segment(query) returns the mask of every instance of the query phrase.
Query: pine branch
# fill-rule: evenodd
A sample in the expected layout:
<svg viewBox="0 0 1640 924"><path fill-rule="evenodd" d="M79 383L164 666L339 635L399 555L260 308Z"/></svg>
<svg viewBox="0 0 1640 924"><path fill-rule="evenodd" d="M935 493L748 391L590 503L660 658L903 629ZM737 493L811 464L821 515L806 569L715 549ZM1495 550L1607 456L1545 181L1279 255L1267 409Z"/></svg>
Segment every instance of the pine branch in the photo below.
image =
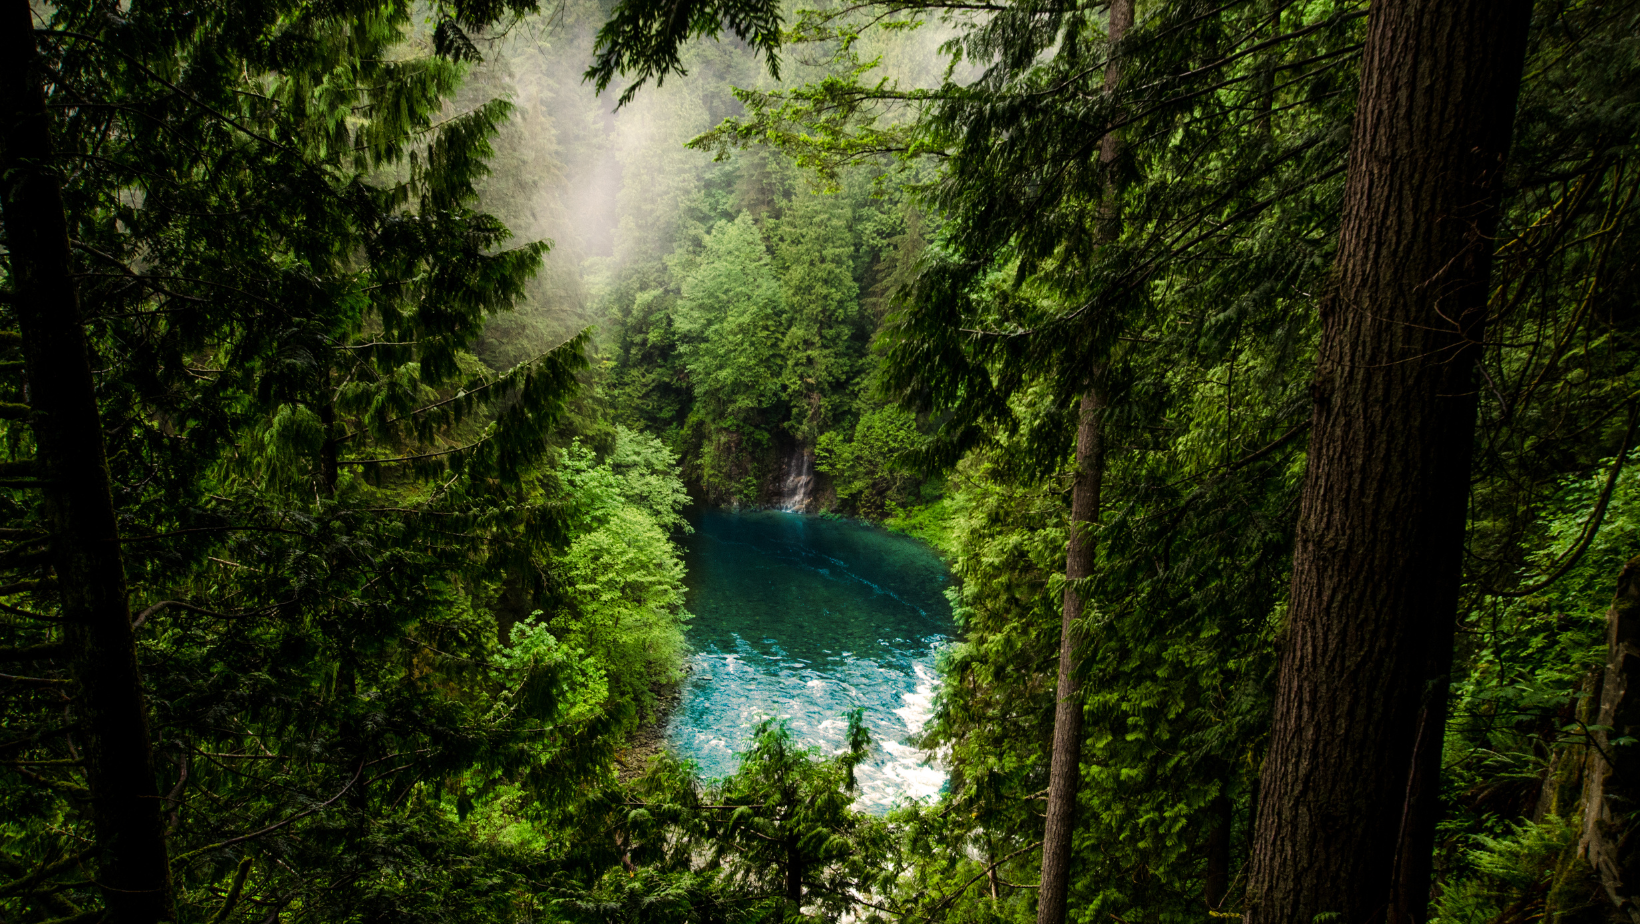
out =
<svg viewBox="0 0 1640 924"><path fill-rule="evenodd" d="M78 865L92 855L92 849L69 855L53 863L42 866L34 872L5 884L0 884L0 896L9 896L28 891L39 883L68 870Z"/></svg>
<svg viewBox="0 0 1640 924"><path fill-rule="evenodd" d="M35 34L50 37L69 37L84 40L107 48L144 73L147 77L164 86L206 112L213 115L252 138L298 159L303 160L297 152L245 126L235 119L220 112L159 75L138 59L92 35L75 31L35 29Z"/></svg>

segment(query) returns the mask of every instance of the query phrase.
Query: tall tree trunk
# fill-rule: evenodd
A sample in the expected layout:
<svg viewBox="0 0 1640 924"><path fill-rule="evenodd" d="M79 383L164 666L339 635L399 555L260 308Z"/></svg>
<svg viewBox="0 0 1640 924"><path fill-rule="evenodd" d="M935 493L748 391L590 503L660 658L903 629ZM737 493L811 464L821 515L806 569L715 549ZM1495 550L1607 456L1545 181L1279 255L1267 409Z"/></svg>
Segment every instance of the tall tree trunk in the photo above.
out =
<svg viewBox="0 0 1640 924"><path fill-rule="evenodd" d="M1076 627L1083 605L1074 583L1092 574L1094 559L1092 528L1098 517L1104 465L1103 454L1101 370L1094 370L1080 402L1066 567L1067 584L1063 595L1061 638L1049 788L1038 898L1037 924L1064 924L1066 917L1084 718L1076 655L1083 641ZM1111 0L1107 29L1112 49L1104 80L1106 91L1113 90L1121 74L1114 50L1134 21L1134 0ZM1101 139L1100 161L1109 167L1119 155L1119 137L1110 132ZM1107 239L1114 236L1118 215L1108 213L1102 233Z"/></svg>
<svg viewBox="0 0 1640 924"><path fill-rule="evenodd" d="M1583 790L1584 816L1577 852L1587 859L1613 908L1612 919L1640 922L1640 839L1634 836L1640 804L1640 748L1612 744L1614 740L1640 735L1640 556L1629 560L1619 574L1617 591L1608 613L1608 652L1598 700L1598 722L1589 733L1590 748Z"/></svg>
<svg viewBox="0 0 1640 924"><path fill-rule="evenodd" d="M1289 613L1249 877L1247 924L1311 924L1319 913L1337 913L1343 924L1383 921L1390 913L1402 820L1424 695L1455 616L1475 405L1471 380L1485 315L1501 174L1512 125L1531 6L1530 0L1375 0L1370 11L1333 290L1321 305L1323 328L1316 375L1311 443L1297 534ZM1433 846L1421 832L1404 852L1428 852Z"/></svg>
<svg viewBox="0 0 1640 924"><path fill-rule="evenodd" d="M95 878L102 891L107 924L143 924L175 917L146 709L139 674L119 538L91 366L71 264L68 229L53 157L29 0L6 0L0 61L0 100L4 150L3 183L0 193L16 315L21 335L46 509L53 532L52 557L78 692L77 707L86 736L85 769L90 791L97 860Z"/></svg>
<svg viewBox="0 0 1640 924"><path fill-rule="evenodd" d="M1082 601L1071 583L1091 575L1094 558L1092 527L1097 518L1104 468L1101 424L1102 398L1096 383L1081 398L1076 450L1077 471L1073 482L1071 521L1062 616L1062 632L1046 823L1045 827L1037 924L1062 924L1066 919L1072 836L1074 830L1084 716L1075 655L1083 640L1075 625L1082 612Z"/></svg>
<svg viewBox="0 0 1640 924"><path fill-rule="evenodd" d="M801 910L803 867L796 839L788 840L786 848L786 866L783 887L783 894L794 914Z"/></svg>
<svg viewBox="0 0 1640 924"><path fill-rule="evenodd" d="M1394 871L1395 882L1390 913L1391 924L1422 924L1427 921L1433 866L1433 847L1441 814L1441 774L1455 628L1455 617L1432 627L1423 682L1423 695L1415 735Z"/></svg>
<svg viewBox="0 0 1640 924"><path fill-rule="evenodd" d="M1209 909L1217 910L1221 908L1229 891L1231 860L1231 840L1234 804L1226 792L1222 792L1209 804L1208 813L1212 825L1207 840L1207 858L1204 888L1204 900Z"/></svg>

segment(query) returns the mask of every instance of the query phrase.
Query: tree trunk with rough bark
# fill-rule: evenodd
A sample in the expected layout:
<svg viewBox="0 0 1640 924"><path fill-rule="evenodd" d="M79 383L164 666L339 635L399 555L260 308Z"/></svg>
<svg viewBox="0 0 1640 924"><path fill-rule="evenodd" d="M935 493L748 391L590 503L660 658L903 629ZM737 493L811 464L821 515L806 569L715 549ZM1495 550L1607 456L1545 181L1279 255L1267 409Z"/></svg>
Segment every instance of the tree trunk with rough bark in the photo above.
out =
<svg viewBox="0 0 1640 924"><path fill-rule="evenodd" d="M1103 453L1100 415L1104 404L1095 384L1081 398L1076 451L1077 472L1073 481L1071 523L1062 616L1062 631L1048 801L1041 871L1037 924L1062 924L1066 919L1072 834L1074 830L1084 716L1074 656L1083 639L1074 626L1082 611L1082 600L1070 584L1091 574L1094 557L1092 527L1097 518L1103 474Z"/></svg>
<svg viewBox="0 0 1640 924"><path fill-rule="evenodd" d="M175 917L147 714L139 673L120 544L91 365L72 268L67 222L54 162L29 0L7 0L0 35L0 114L4 160L0 194L16 317L21 335L46 510L53 533L51 547L72 671L78 687L76 705L86 737L84 756L95 838L95 876L106 908L105 924L146 924Z"/></svg>
<svg viewBox="0 0 1640 924"><path fill-rule="evenodd" d="M1104 465L1103 454L1101 370L1094 370L1080 402L1067 558L1053 739L1051 747L1050 777L1037 910L1037 924L1064 924L1066 918L1084 719L1076 656L1082 640L1076 626L1084 605L1073 585L1092 574L1094 558L1092 528L1098 517ZM1112 0L1106 31L1113 47L1120 42L1134 21L1134 0ZM1113 132L1102 137L1100 161L1108 167L1119 155L1119 137ZM1121 76L1114 49L1103 80L1107 90L1113 89ZM1114 235L1118 216L1108 215L1102 234L1108 238Z"/></svg>
<svg viewBox="0 0 1640 924"><path fill-rule="evenodd" d="M1640 745L1614 745L1613 740L1640 737L1640 556L1629 560L1619 575L1616 595L1608 613L1607 661L1599 688L1598 722L1589 733L1590 750L1583 789L1583 824L1577 850L1596 874L1607 899L1611 902L1612 919L1640 923L1640 837L1635 837L1637 812L1640 808Z"/></svg>
<svg viewBox="0 0 1640 924"><path fill-rule="evenodd" d="M1422 828L1400 843L1421 711L1432 679L1445 674L1458 590L1475 404L1471 379L1484 323L1502 170L1509 143L1531 9L1530 0L1375 0L1370 11L1333 288L1321 306L1323 329L1313 393L1312 435L1297 533L1289 611L1249 877L1247 924L1312 924L1318 914L1337 914L1339 924L1386 921L1396 901L1396 857L1433 849Z"/></svg>

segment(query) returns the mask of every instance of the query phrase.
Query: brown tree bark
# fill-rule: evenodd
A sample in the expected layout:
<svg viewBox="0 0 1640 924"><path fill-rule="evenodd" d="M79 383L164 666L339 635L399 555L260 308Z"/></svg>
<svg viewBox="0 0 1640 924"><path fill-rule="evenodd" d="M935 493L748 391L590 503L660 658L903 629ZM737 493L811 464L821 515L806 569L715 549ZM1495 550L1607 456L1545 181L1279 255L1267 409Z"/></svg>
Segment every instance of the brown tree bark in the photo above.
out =
<svg viewBox="0 0 1640 924"><path fill-rule="evenodd" d="M1076 672L1076 653L1083 640L1075 625L1082 612L1082 601L1070 583L1091 575L1094 558L1092 526L1097 520L1104 467L1101 422L1103 400L1095 384L1081 398L1076 450L1077 469L1072 489L1071 529L1068 547L1056 705L1037 920L1039 924L1062 924L1066 919L1072 836L1074 830L1084 718L1080 685Z"/></svg>
<svg viewBox="0 0 1640 924"><path fill-rule="evenodd" d="M1598 699L1598 723L1589 733L1589 752L1583 790L1584 818L1577 850L1593 870L1613 910L1612 919L1640 922L1640 839L1634 836L1640 800L1640 746L1612 744L1614 739L1640 737L1640 556L1629 560L1619 575L1617 592L1608 613L1608 651Z"/></svg>
<svg viewBox="0 0 1640 924"><path fill-rule="evenodd" d="M60 185L56 175L29 0L6 0L0 35L0 128L4 150L0 197L16 316L20 331L46 509L52 529L52 561L61 598L66 640L78 689L76 703L87 740L84 755L96 849L96 879L106 908L105 924L145 924L175 917L146 709L139 674L120 545L91 366L71 264L70 245Z"/></svg>
<svg viewBox="0 0 1640 924"><path fill-rule="evenodd" d="M1098 517L1104 465L1103 454L1101 370L1094 370L1080 402L1067 558L1053 739L1051 747L1050 778L1037 907L1037 924L1062 924L1066 921L1073 834L1075 826L1084 716L1076 656L1083 640L1077 628L1083 605L1074 583L1092 575L1094 559L1092 528ZM1134 21L1134 0L1111 0L1106 31L1113 46L1120 42ZM1101 139L1100 161L1108 167L1119 155L1119 137L1111 132ZM1119 65L1113 50L1103 81L1107 91L1114 88L1120 76ZM1116 217L1109 216L1102 235L1114 235Z"/></svg>
<svg viewBox="0 0 1640 924"><path fill-rule="evenodd" d="M1312 924L1318 914L1335 913L1341 924L1369 924L1389 917L1395 893L1395 868L1424 693L1455 617L1475 407L1471 378L1484 322L1500 185L1523 63L1531 0L1375 0L1370 11L1333 289L1321 306L1323 329L1313 393L1312 433L1297 534L1288 620L1249 876L1247 924ZM1433 846L1421 832L1401 852L1426 854Z"/></svg>

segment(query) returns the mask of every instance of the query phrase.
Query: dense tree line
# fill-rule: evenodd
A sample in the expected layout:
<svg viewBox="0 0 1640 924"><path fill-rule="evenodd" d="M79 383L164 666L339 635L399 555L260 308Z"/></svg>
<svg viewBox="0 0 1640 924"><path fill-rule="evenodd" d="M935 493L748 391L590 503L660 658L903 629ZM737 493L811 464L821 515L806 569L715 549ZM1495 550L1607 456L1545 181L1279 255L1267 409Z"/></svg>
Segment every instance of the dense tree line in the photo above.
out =
<svg viewBox="0 0 1640 924"><path fill-rule="evenodd" d="M3 892L7 918L123 921L438 916L458 905L505 918L519 898L501 871L527 867L528 854L485 833L612 779L610 756L660 680L681 666L681 574L671 537L684 496L672 455L645 435L575 421L586 335L577 333L518 364L492 369L472 353L489 318L522 297L546 245L510 242L507 227L477 207L477 190L506 102L454 109L470 38L510 13L508 6L442 7L425 30L410 5L60 4L44 19L24 1L6 7L4 212L7 246L6 560ZM637 606L616 632L615 598Z"/></svg>
<svg viewBox="0 0 1640 924"><path fill-rule="evenodd" d="M23 921L648 920L1198 921L1210 916L1299 924L1625 920L1635 909L1635 634L1640 483L1626 464L1636 433L1636 150L1640 4L1589 0L902 0L809 10L752 0L591 4L477 3L10 3L0 68L5 282L0 291L1 554L0 912ZM948 793L877 818L853 811L854 768L873 745L856 720L842 754L816 755L769 722L734 776L717 781L628 745L684 662L683 507L690 501L764 505L812 460L811 507L881 519L927 538L951 563L961 640L945 657L940 712L921 739L951 771Z"/></svg>
<svg viewBox="0 0 1640 924"><path fill-rule="evenodd" d="M562 8L550 26L527 20L513 33L485 43L489 57L472 71L460 99L488 94L516 99L519 111L500 131L481 192L510 226L555 241L543 270L514 313L492 320L478 345L479 356L500 367L528 356L545 340L562 339L579 325L596 325L598 366L589 396L611 419L655 435L681 456L684 477L699 498L714 503L759 505L779 502L790 468L814 474L803 507L882 517L920 502L925 479L891 462L895 449L916 441L917 428L897 407L874 394L877 362L869 346L893 293L908 279L927 240L926 223L900 184L887 182L881 166L866 166L820 181L782 154L759 152L715 162L685 144L743 109L733 87L768 80L739 48L707 45L679 51L694 76L637 96L616 113L579 87L580 69L606 11L589 4ZM894 43L884 49L923 80L938 72L935 56L912 68L914 44ZM827 65L798 66L798 75L827 73Z"/></svg>
<svg viewBox="0 0 1640 924"><path fill-rule="evenodd" d="M982 869L996 908L1046 921L1223 912L1288 921L1482 915L1619 914L1627 907L1622 740L1619 628L1605 681L1570 667L1527 708L1488 649L1525 628L1481 617L1556 592L1601 532L1632 436L1628 232L1635 17L1631 4L1171 3L1140 7L1130 33L1123 3L971 5L928 2L798 13L784 35L833 58L832 78L742 93L749 111L703 140L720 150L767 144L831 176L895 154L910 168L936 153L939 173L917 196L938 220L928 255L884 329L883 389L929 423L911 458L952 475L946 520L930 528L955 554L967 638L947 666L945 713L930 739L953 748L953 803L932 843L959 892ZM1506 811L1457 786L1458 768L1498 758L1465 727L1523 727L1540 722L1503 762L1543 784L1560 761L1610 766L1545 802L1522 798ZM933 89L879 79L858 37L921 18L955 33L945 47L963 67ZM1600 612L1616 585L1623 551L1613 547L1584 611ZM1562 509L1548 498L1606 472L1613 491ZM627 64L648 51L611 28L604 60ZM1558 556L1547 551L1545 525L1559 517L1581 524ZM1601 657L1606 641L1583 635L1584 664ZM740 16L744 37L763 46L760 19ZM1537 641L1528 673L1555 659ZM1575 815L1579 836L1545 834Z"/></svg>

